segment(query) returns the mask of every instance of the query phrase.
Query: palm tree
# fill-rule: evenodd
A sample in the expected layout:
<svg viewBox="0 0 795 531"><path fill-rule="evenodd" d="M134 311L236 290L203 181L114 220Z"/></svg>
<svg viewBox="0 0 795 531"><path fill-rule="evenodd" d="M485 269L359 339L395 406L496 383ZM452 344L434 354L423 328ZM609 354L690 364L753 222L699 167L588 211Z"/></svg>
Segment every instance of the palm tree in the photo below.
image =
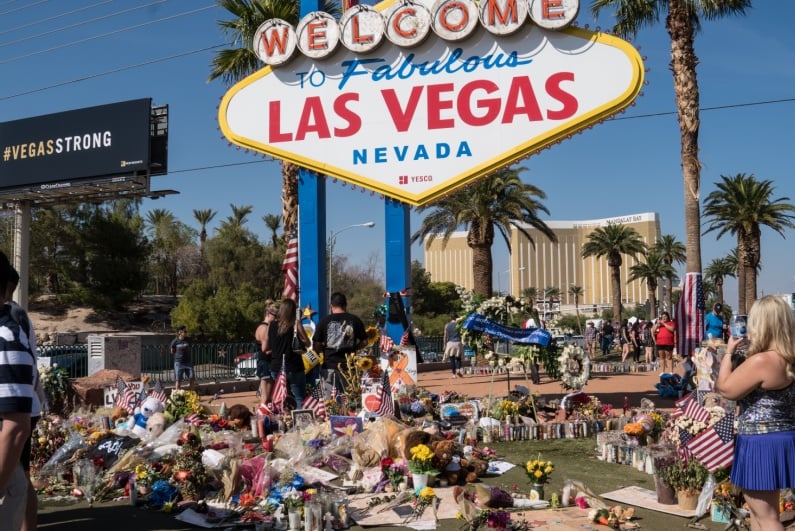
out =
<svg viewBox="0 0 795 531"><path fill-rule="evenodd" d="M208 81L220 78L228 85L234 84L258 70L263 66L251 47L257 27L267 20L277 18L294 25L298 24L300 2L296 0L217 0L218 5L234 16L229 20L219 20L218 24L224 35L228 37L231 48L220 50L211 61L212 67ZM282 161L282 193L284 229L285 234L289 234L295 230L297 225L298 195L298 166L288 161ZM339 8L334 3L326 3L325 10L332 14L339 13Z"/></svg>
<svg viewBox="0 0 795 531"><path fill-rule="evenodd" d="M277 231L281 223L281 217L277 215L273 214L267 214L262 217L263 221L269 230L271 230L271 242L274 248L278 244Z"/></svg>
<svg viewBox="0 0 795 531"><path fill-rule="evenodd" d="M510 231L513 226L527 237L532 245L534 241L524 225L537 229L551 241L556 241L555 233L538 217L538 212L549 213L548 209L537 199L545 199L546 195L540 188L521 181L519 174L527 168L521 167L512 167L501 169L431 204L418 207L417 212L433 208L423 220L420 228L412 237L412 243L428 236L429 242L441 235L445 245L453 233L460 225L468 229L467 244L473 251L473 261L474 293L489 299L493 293L492 279L493 265L491 250L497 228L510 249Z"/></svg>
<svg viewBox="0 0 795 531"><path fill-rule="evenodd" d="M537 288L531 286L526 288L522 292L522 296L527 299L531 308L534 307L536 300L538 291Z"/></svg>
<svg viewBox="0 0 795 531"><path fill-rule="evenodd" d="M209 269L207 265L207 261L205 251L205 243L207 239L207 226L214 217L216 216L217 212L211 209L194 209L193 212L194 218L200 223L200 230L199 237L200 241L199 254L199 273L201 277L206 277Z"/></svg>
<svg viewBox="0 0 795 531"><path fill-rule="evenodd" d="M672 267L674 263L684 263L687 258L686 247L672 235L664 235L652 246L652 250L660 255L664 263ZM663 309L671 312L673 308L672 303L672 283L674 276L665 276L665 297Z"/></svg>
<svg viewBox="0 0 795 531"><path fill-rule="evenodd" d="M657 317L657 295L658 279L663 278L669 278L675 274L673 268L663 260L661 255L653 250L650 250L645 257L645 261L631 266L628 282L639 280L645 280L649 294L650 312L650 318L653 319Z"/></svg>
<svg viewBox="0 0 795 531"><path fill-rule="evenodd" d="M217 212L211 209L194 209L193 212L194 217L200 225L200 253L204 253L204 247L207 237L207 226L212 220L216 216Z"/></svg>
<svg viewBox="0 0 795 531"><path fill-rule="evenodd" d="M714 284L716 289L717 301L724 304L724 296L723 292L724 278L728 276L732 277L736 277L736 266L734 262L728 258L716 258L711 261L705 270L704 276Z"/></svg>
<svg viewBox="0 0 795 531"><path fill-rule="evenodd" d="M757 269L761 260L761 226L768 226L783 236L785 228L795 228L795 206L788 202L790 197L772 198L774 188L771 180L758 181L753 174L749 175L741 173L732 177L721 175L722 181L716 183L717 189L709 194L705 200L704 213L708 219L706 233L717 231L717 238L729 233L736 236L739 262L741 266L740 274L745 282L744 304L738 306L738 313L746 315L750 305L757 298Z"/></svg>
<svg viewBox="0 0 795 531"><path fill-rule="evenodd" d="M568 291L569 295L574 297L575 310L577 318L577 322L580 336L583 334L580 320L579 307L579 301L584 292L583 288L580 286L572 284Z"/></svg>
<svg viewBox="0 0 795 531"><path fill-rule="evenodd" d="M621 275L620 268L623 262L622 254L634 257L646 251L646 246L640 235L635 229L619 224L611 224L604 227L598 227L588 235L588 241L582 246L583 258L591 256L598 258L606 257L608 266L611 272L613 320L621 320Z"/></svg>
<svg viewBox="0 0 795 531"><path fill-rule="evenodd" d="M700 124L699 111L699 92L696 69L698 61L694 48L695 34L700 28L700 21L717 19L732 15L744 15L746 10L752 6L749 0L594 0L590 8L596 17L603 8L615 8L616 22L612 31L621 37L634 37L642 27L657 24L665 14L665 26L671 41L671 62L680 134L681 165L683 174L686 239L686 272L701 272L700 212L699 208L700 168L698 138Z"/></svg>

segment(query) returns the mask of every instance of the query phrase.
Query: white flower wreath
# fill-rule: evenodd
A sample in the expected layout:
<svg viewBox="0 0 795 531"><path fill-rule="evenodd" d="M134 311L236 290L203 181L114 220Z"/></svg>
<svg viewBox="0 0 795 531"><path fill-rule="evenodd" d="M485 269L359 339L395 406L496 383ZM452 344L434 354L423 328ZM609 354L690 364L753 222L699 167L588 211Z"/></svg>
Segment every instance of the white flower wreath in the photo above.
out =
<svg viewBox="0 0 795 531"><path fill-rule="evenodd" d="M558 368L562 384L565 389L581 390L585 385L590 375L590 359L586 354L584 349L574 344L566 344L558 358Z"/></svg>

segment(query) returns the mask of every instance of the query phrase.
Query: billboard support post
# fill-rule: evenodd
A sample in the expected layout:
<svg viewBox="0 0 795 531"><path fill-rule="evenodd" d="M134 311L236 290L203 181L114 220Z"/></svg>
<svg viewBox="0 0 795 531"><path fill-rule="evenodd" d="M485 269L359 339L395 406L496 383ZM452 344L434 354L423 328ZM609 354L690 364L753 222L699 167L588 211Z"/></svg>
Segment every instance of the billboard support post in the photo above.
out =
<svg viewBox="0 0 795 531"><path fill-rule="evenodd" d="M16 201L15 205L14 220L15 218L14 231L14 254L12 262L15 268L20 274L19 282L14 296L17 303L23 308L27 309L28 305L28 300L29 274L21 274L28 271L30 256L30 236L31 214L31 206L29 201Z"/></svg>

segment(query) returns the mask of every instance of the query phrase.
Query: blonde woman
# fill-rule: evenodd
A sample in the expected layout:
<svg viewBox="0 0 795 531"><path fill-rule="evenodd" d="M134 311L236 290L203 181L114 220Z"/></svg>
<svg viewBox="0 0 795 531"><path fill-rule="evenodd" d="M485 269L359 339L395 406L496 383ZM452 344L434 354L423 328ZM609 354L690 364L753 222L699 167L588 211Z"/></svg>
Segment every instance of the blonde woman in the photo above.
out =
<svg viewBox="0 0 795 531"><path fill-rule="evenodd" d="M730 337L719 371L716 389L726 399L739 401L738 432L730 481L742 489L751 514L751 527L753 531L783 530L778 513L780 489L795 487L795 380L795 320L791 309L780 297L766 296L754 303L748 315L747 330L748 337ZM744 361L732 360L738 349L747 347Z"/></svg>
<svg viewBox="0 0 795 531"><path fill-rule="evenodd" d="M266 415L270 414L271 410L268 405L270 401L270 395L273 385L273 380L270 366L271 362L270 351L268 347L268 331L271 324L275 321L278 314L278 308L273 301L269 299L264 302L266 307L263 319L260 323L255 331L255 339L259 346L257 354L256 374L260 381L259 388L261 403L258 409L259 413Z"/></svg>

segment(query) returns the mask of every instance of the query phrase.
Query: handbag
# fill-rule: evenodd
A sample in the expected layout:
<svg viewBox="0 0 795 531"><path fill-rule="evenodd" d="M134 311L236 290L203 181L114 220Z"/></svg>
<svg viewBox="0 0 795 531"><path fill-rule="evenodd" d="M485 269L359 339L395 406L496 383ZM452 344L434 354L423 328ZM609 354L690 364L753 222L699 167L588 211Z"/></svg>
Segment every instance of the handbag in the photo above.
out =
<svg viewBox="0 0 795 531"><path fill-rule="evenodd" d="M293 352L300 355L303 363L305 373L308 373L323 362L323 355L315 353L311 348L307 349L301 342L297 335L297 332L294 328L294 333L291 348Z"/></svg>
<svg viewBox="0 0 795 531"><path fill-rule="evenodd" d="M313 350L309 349L302 353L302 359L305 373L308 373L323 362L323 354L318 354Z"/></svg>

